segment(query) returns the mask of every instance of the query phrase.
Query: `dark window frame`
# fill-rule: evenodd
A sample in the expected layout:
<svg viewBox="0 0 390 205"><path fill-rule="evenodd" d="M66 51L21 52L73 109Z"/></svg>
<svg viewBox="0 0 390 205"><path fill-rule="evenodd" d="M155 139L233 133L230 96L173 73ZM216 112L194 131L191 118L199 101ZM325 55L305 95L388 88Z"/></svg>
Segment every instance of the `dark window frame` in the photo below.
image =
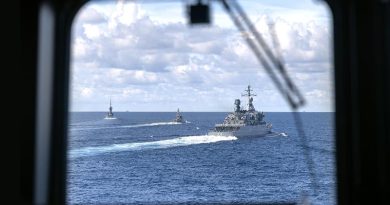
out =
<svg viewBox="0 0 390 205"><path fill-rule="evenodd" d="M390 156L389 150L390 126L387 125L390 121L390 46L390 0L367 0L363 1L345 0L326 0L333 15L335 100L336 150L337 172L337 204L376 204L385 201L389 202ZM73 18L81 6L87 2L86 0L38 0L36 1L26 1L21 3L22 18L21 31L22 43L23 75L24 85L28 86L31 93L21 96L19 100L28 103L28 116L20 122L27 129L19 131L23 138L21 157L22 161L21 180L22 189L20 195L23 204L35 204L39 202L46 204L66 204L66 161L67 139L68 100L70 41L70 35ZM35 156L36 151L42 151L42 146L48 150L40 156L47 157L46 171L36 166L42 159ZM53 40L45 45L36 42L44 32L49 32ZM37 84L45 81L53 86L49 93L45 93L37 88ZM45 18L51 18L53 24L49 25L38 19L45 7L49 13ZM39 79L39 69L48 69L52 70L52 75ZM43 173L48 182L38 186L42 180L37 180L36 176ZM52 108L42 106L42 102L49 104ZM46 134L42 135L40 129L45 129ZM46 61L47 67L41 68ZM42 57L40 62L38 54ZM47 47L45 51L42 46Z"/></svg>

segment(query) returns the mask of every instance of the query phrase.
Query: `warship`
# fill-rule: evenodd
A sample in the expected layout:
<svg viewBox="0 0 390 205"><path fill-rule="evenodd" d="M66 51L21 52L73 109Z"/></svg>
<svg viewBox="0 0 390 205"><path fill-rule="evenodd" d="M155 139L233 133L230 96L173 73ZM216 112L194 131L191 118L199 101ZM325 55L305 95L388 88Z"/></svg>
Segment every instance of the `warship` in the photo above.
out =
<svg viewBox="0 0 390 205"><path fill-rule="evenodd" d="M264 136L272 132L272 125L264 121L265 116L263 112L257 112L253 104L253 96L257 95L251 92L253 91L249 84L244 95L243 93L242 96L248 96L248 105L246 110L240 106L241 102L240 99L235 99L235 107L234 112L230 113L225 117L224 121L220 124L216 124L215 127L208 132L208 135L226 136L245 137L259 137Z"/></svg>
<svg viewBox="0 0 390 205"><path fill-rule="evenodd" d="M174 122L181 123L185 123L185 121L179 110L179 109L178 107L176 114L176 118L172 121Z"/></svg>
<svg viewBox="0 0 390 205"><path fill-rule="evenodd" d="M116 119L114 116L113 112L112 111L111 98L110 100L110 104L109 111L106 116L105 119Z"/></svg>

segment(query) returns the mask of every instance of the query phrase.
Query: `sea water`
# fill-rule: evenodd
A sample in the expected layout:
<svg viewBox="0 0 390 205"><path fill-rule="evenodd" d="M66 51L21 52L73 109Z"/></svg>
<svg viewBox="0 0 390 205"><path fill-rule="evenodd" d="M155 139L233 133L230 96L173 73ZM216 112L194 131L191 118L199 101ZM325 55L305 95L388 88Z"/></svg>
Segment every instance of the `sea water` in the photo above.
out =
<svg viewBox="0 0 390 205"><path fill-rule="evenodd" d="M114 113L117 119L104 119L106 113L90 112L75 112L70 114L68 138L67 198L68 204L166 204L189 203L297 203L303 200L308 200L313 204L335 204L335 159L333 113L301 113L308 144L302 145L302 138L297 133L292 113L266 113L265 120L273 125L273 133L265 137L253 138L237 138L233 136L208 136L207 132L217 123L221 123L228 113L197 112L181 113L187 122L183 124L172 122L175 117L175 112L130 112ZM318 190L314 192L307 159L303 149L308 149L314 164L314 175Z"/></svg>

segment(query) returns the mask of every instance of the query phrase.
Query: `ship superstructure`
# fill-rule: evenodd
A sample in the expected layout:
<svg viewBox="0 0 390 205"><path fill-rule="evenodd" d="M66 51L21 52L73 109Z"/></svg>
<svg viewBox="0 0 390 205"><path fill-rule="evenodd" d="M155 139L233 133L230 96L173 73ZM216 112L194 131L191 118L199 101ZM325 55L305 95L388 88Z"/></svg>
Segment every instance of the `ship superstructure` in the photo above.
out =
<svg viewBox="0 0 390 205"><path fill-rule="evenodd" d="M172 121L180 123L185 123L185 121L183 117L180 112L179 108L178 107L176 114L176 118Z"/></svg>
<svg viewBox="0 0 390 205"><path fill-rule="evenodd" d="M110 102L109 111L106 116L105 119L116 119L114 116L113 112L111 111L113 110L111 102L111 98L110 97Z"/></svg>
<svg viewBox="0 0 390 205"><path fill-rule="evenodd" d="M264 121L265 116L263 112L257 112L253 104L253 96L257 96L253 92L249 84L244 95L243 93L242 96L248 96L248 102L246 110L241 107L241 103L240 99L235 99L235 105L234 112L230 113L225 117L224 121L220 124L216 124L214 129L210 130L209 135L220 135L227 136L246 137L250 137L263 136L269 133L271 133L272 125Z"/></svg>

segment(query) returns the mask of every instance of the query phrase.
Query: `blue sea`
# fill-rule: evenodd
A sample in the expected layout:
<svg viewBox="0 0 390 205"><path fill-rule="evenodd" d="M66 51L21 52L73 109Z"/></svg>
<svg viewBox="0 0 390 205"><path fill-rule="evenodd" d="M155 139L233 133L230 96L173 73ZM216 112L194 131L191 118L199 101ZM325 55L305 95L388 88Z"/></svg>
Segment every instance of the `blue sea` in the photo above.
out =
<svg viewBox="0 0 390 205"><path fill-rule="evenodd" d="M333 113L314 113L304 112L300 113L308 144L302 145L301 137L297 133L292 113L265 113L265 120L273 125L274 133L268 136L256 138L243 138L216 136L206 136L207 132L217 123L221 123L227 114L222 112L182 112L183 116L187 123L183 124L171 123L175 116L175 112L118 112L114 114L117 119L104 119L105 112L72 112L70 116L68 139L67 198L68 204L150 204L211 203L229 204L240 203L299 203L306 200L313 204L336 204L335 154ZM314 192L307 161L304 154L304 149L308 149L314 163L314 173L318 190Z"/></svg>

